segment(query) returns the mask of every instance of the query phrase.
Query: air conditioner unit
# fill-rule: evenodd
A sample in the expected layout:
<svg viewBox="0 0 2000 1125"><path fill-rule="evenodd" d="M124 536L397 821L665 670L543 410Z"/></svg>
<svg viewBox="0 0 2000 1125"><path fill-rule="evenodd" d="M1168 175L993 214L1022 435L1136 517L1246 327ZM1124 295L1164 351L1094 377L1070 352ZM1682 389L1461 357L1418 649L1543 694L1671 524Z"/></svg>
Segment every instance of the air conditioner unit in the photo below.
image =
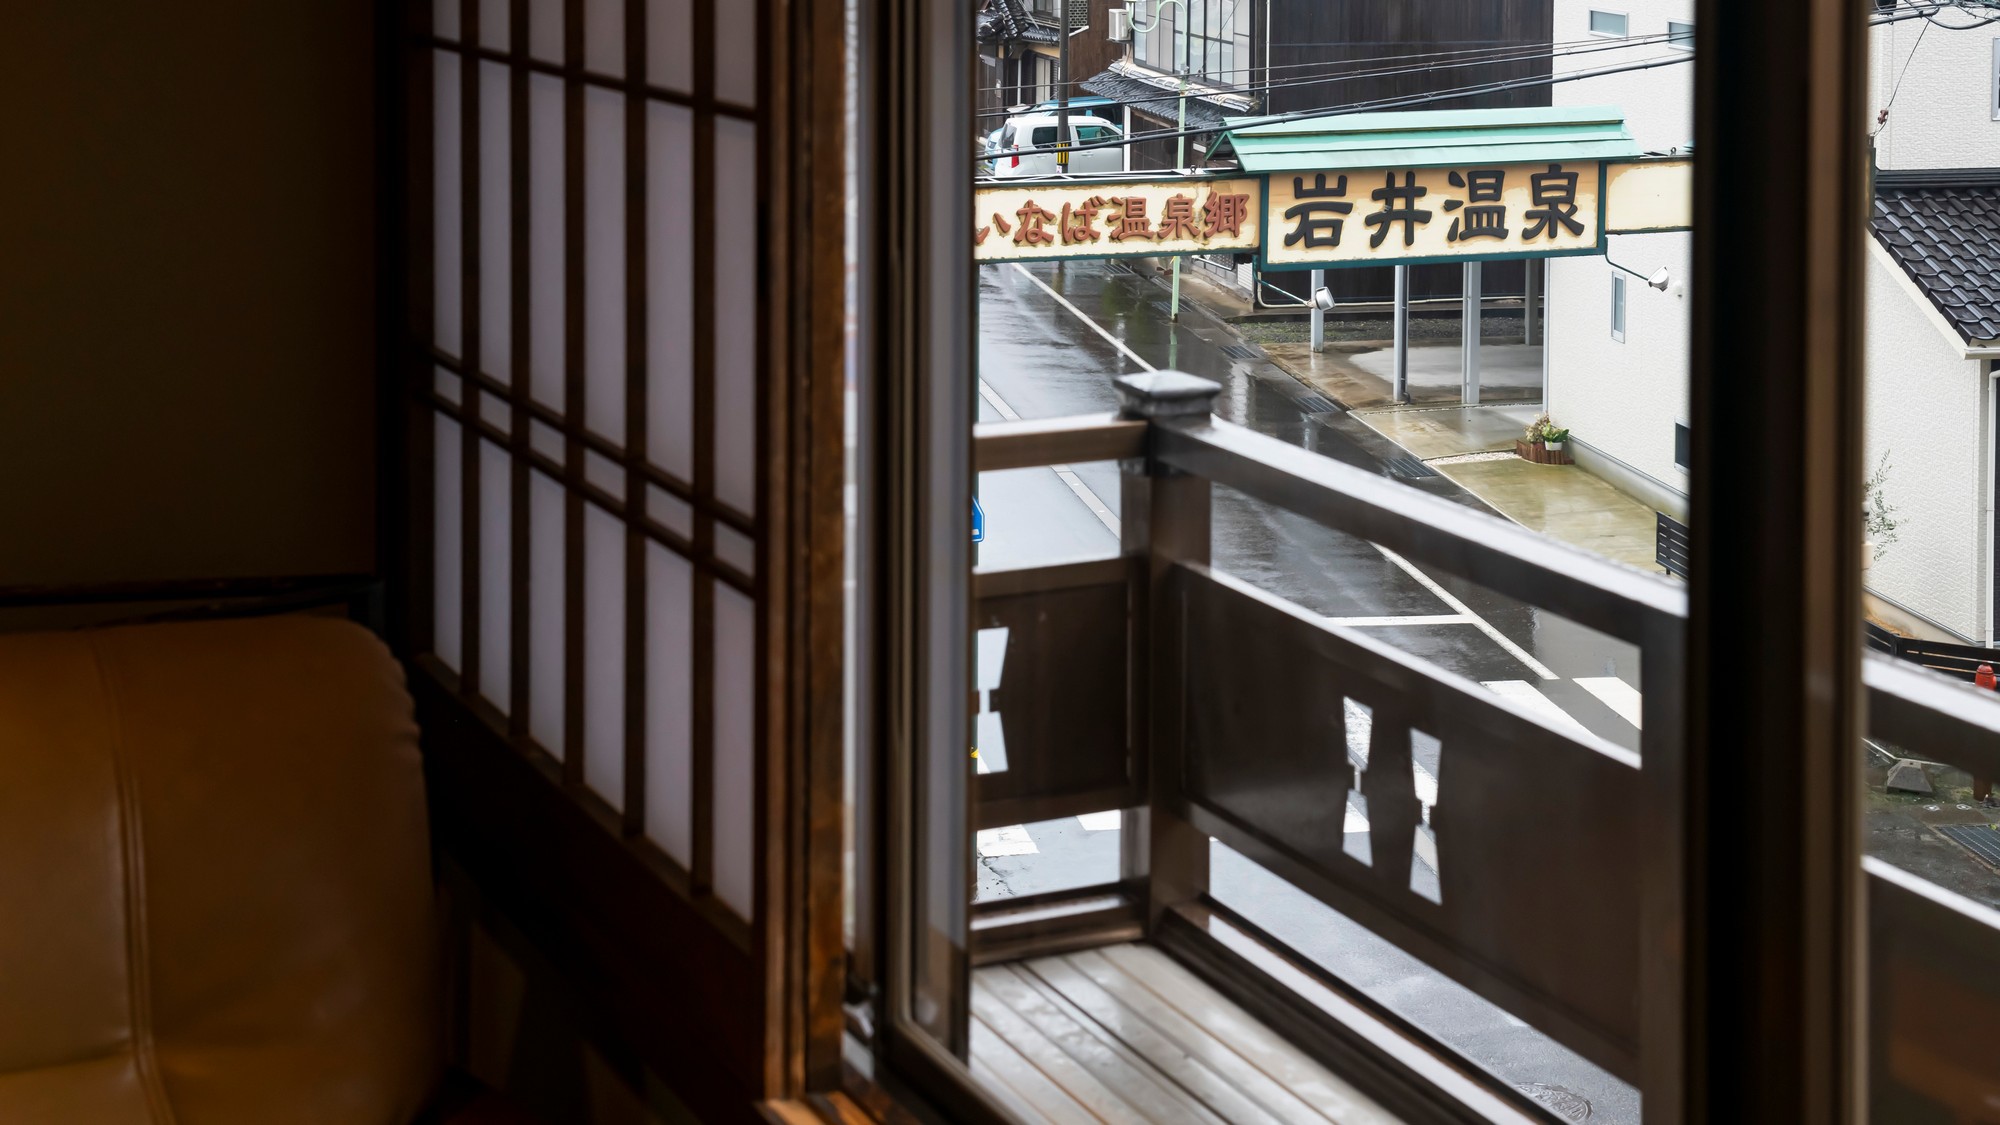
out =
<svg viewBox="0 0 2000 1125"><path fill-rule="evenodd" d="M1129 42L1132 34L1130 9L1126 6L1109 9L1107 37L1112 42Z"/></svg>

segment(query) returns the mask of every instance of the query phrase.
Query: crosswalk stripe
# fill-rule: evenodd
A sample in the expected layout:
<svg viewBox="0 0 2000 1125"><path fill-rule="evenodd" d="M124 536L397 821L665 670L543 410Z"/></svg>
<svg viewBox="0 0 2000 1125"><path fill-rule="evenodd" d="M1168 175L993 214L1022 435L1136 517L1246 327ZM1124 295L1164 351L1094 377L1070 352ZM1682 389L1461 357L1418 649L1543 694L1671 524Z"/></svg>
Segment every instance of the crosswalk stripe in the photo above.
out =
<svg viewBox="0 0 2000 1125"><path fill-rule="evenodd" d="M1642 697L1640 692L1618 677L1578 677L1575 682L1633 725L1642 728Z"/></svg>
<svg viewBox="0 0 2000 1125"><path fill-rule="evenodd" d="M1517 680L1485 681L1483 685L1502 697L1512 700L1532 712L1556 725L1582 733L1589 733L1583 725L1539 691L1529 682Z"/></svg>

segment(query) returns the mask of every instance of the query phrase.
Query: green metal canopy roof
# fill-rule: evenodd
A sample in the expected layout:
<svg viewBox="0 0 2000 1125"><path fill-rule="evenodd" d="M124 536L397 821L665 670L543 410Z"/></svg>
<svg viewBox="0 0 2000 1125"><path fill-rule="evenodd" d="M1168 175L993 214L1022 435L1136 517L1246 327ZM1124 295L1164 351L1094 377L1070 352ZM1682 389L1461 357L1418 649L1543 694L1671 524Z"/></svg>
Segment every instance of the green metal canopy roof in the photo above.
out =
<svg viewBox="0 0 2000 1125"><path fill-rule="evenodd" d="M1299 118L1229 117L1225 136L1245 172L1260 173L1343 168L1409 168L1485 164L1575 161L1629 158L1640 155L1640 148L1624 127L1622 110L1616 107L1534 107L1526 108L1338 113Z"/></svg>

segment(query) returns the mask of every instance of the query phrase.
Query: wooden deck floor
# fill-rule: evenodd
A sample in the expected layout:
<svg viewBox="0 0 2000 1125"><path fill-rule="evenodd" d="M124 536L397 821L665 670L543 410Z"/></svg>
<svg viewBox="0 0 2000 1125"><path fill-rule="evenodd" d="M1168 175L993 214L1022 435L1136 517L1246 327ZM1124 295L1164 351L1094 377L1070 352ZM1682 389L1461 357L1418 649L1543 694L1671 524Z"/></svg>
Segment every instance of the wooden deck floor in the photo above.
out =
<svg viewBox="0 0 2000 1125"><path fill-rule="evenodd" d="M1072 954L984 967L974 972L970 1060L974 1074L1026 1121L1059 1123L1130 1122L1272 1123L1386 1125L1397 1120L1159 951L1134 943Z"/></svg>

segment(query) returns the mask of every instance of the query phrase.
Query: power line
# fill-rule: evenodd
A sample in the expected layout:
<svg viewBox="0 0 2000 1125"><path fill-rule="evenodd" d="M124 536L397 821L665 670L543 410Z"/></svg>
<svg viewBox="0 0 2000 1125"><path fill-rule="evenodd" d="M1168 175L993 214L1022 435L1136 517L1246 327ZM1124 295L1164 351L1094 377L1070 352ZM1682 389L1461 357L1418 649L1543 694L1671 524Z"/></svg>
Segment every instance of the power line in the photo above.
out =
<svg viewBox="0 0 2000 1125"><path fill-rule="evenodd" d="M1370 75L1392 74L1457 66L1480 65L1490 62L1521 61L1546 55L1620 49L1647 45L1672 38L1673 32L1608 40L1601 36L1553 43L1512 44L1497 48L1469 48L1456 50L1406 53L1340 60L1277 64L1266 67L1253 66L1206 72L1199 77L1210 78L1230 74L1248 74L1349 66L1380 62L1396 62L1406 64L1365 72ZM1212 87L1199 96L1223 96L1253 93L1280 86L1272 84L1261 87ZM1485 57L1454 64L1431 64L1420 60L1452 58L1476 53ZM1295 81L1302 83L1362 75L1339 72ZM1093 78L1047 83L1050 89L1081 85ZM975 115L983 117L1009 115L1010 110L995 110ZM1163 93L1177 97L1179 93L1163 88Z"/></svg>
<svg viewBox="0 0 2000 1125"><path fill-rule="evenodd" d="M1240 128L1328 115L1410 107L1449 100L1686 63L1694 60L1694 53L1677 49L1673 54L1636 62L1567 73L1499 81L1401 97L1300 110L1249 118ZM1210 135L1224 130L1212 126L1175 130L1156 130L1103 141L1085 142L1069 146L1069 152L1116 147L1146 141ZM1912 8L1869 19L1868 26L1877 27L1914 18L1926 18L1950 4L1938 4ZM1013 156L1055 151L1055 146L1033 146L1008 151ZM982 163L991 158L982 153L974 163ZM2000 0L1995 0L1994 9L2000 12Z"/></svg>

